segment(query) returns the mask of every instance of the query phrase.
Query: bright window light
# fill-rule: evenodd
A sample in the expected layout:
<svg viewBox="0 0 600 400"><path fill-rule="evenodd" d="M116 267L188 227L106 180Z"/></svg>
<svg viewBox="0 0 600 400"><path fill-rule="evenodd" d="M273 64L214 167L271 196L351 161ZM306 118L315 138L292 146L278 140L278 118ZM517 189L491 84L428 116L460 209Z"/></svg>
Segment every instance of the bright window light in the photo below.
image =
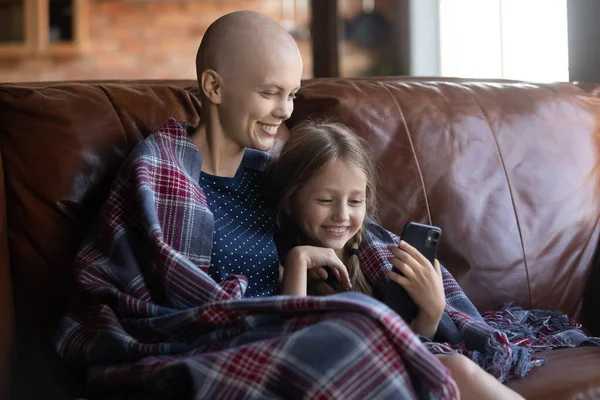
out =
<svg viewBox="0 0 600 400"><path fill-rule="evenodd" d="M446 76L472 78L501 78L539 82L568 81L568 44L566 0L440 0L440 25L441 75Z"/></svg>

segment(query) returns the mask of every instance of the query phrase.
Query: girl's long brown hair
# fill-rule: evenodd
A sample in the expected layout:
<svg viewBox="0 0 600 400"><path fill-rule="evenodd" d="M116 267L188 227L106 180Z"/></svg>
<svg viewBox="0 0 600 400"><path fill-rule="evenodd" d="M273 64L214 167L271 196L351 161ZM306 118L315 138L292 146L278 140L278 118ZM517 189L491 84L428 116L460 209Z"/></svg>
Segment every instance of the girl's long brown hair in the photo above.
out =
<svg viewBox="0 0 600 400"><path fill-rule="evenodd" d="M376 172L365 142L345 125L334 122L304 121L290 131L290 137L284 146L279 156L272 164L268 174L271 198L277 208L277 219L282 241L290 246L302 245L302 235L295 222L292 213L292 199L296 192L328 163L338 159L357 167L363 171L367 179L366 198L366 216L374 218L376 211ZM362 228L346 245L346 252L351 255L346 263L353 289L371 296L374 290L361 270L356 253L347 250L360 248L363 238L364 223ZM324 281L313 276L314 280L309 278L308 294L317 295L326 295L335 293L334 289Z"/></svg>

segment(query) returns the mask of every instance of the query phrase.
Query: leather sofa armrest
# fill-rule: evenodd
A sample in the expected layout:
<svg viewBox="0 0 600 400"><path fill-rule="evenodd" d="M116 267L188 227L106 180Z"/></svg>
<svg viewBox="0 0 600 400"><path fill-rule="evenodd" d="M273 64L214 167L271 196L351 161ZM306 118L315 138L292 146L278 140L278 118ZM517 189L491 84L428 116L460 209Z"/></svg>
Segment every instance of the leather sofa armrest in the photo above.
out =
<svg viewBox="0 0 600 400"><path fill-rule="evenodd" d="M0 398L9 398L10 375L14 345L14 323L10 265L8 247L7 221L4 176L4 172L2 160L2 155L0 152Z"/></svg>

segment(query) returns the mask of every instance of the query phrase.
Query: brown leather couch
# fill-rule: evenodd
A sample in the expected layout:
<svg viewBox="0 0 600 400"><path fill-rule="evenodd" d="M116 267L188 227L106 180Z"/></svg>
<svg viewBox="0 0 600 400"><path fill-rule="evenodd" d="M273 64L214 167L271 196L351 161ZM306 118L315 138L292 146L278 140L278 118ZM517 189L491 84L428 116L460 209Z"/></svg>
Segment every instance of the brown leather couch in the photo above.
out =
<svg viewBox="0 0 600 400"><path fill-rule="evenodd" d="M566 84L540 85L526 83L428 78L376 78L372 79L329 79L304 82L290 126L312 115L337 117L368 139L381 169L381 221L388 229L398 232L409 219L441 225L445 233L439 256L481 311L494 308L509 300L526 307L559 309L579 320L595 335L600 335L600 270L597 259L600 230L600 109L595 86ZM194 81L115 82L0 84L0 388L15 399L68 398L85 395L82 371L71 369L54 354L50 339L72 291L71 263L86 226L102 204L113 176L130 149L169 116L197 123L199 106ZM600 399L600 348L579 348L549 352L547 365L533 370L527 378L508 384L529 399Z"/></svg>

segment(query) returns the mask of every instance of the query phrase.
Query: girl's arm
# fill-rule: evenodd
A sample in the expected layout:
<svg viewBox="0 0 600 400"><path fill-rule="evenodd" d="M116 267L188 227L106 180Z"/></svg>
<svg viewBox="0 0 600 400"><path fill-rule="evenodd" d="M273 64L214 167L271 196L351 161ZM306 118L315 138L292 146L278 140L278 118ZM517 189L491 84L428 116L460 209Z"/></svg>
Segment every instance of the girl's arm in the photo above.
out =
<svg viewBox="0 0 600 400"><path fill-rule="evenodd" d="M288 254L283 272L281 289L281 293L285 295L303 296L307 296L307 270L308 270L306 261L298 254L291 253L298 248L293 248Z"/></svg>
<svg viewBox="0 0 600 400"><path fill-rule="evenodd" d="M420 311L417 316L412 322L410 326L413 331L417 334L426 337L431 340L434 336L437 330L441 317L430 317Z"/></svg>

